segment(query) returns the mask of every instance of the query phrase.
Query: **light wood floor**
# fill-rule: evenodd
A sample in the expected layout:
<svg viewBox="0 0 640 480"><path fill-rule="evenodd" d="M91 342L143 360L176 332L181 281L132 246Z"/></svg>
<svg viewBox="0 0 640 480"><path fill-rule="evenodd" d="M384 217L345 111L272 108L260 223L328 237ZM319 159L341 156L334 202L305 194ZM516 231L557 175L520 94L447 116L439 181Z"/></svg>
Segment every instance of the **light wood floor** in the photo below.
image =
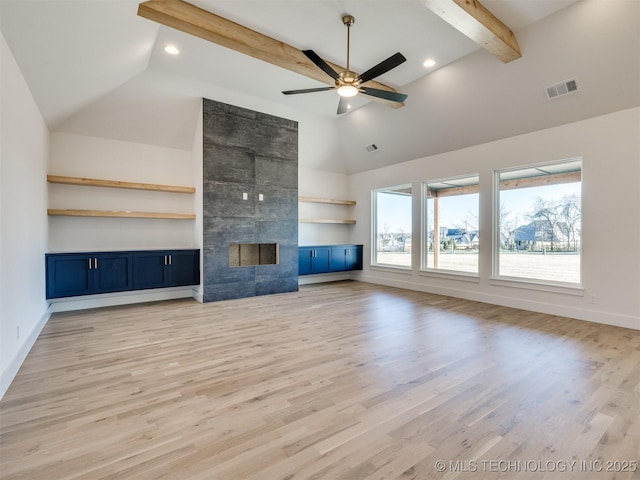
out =
<svg viewBox="0 0 640 480"><path fill-rule="evenodd" d="M206 304L185 300L53 315L0 405L1 479L205 479L209 480L408 479L635 479L640 478L640 423L640 332L451 298L351 282L302 287L298 293Z"/></svg>

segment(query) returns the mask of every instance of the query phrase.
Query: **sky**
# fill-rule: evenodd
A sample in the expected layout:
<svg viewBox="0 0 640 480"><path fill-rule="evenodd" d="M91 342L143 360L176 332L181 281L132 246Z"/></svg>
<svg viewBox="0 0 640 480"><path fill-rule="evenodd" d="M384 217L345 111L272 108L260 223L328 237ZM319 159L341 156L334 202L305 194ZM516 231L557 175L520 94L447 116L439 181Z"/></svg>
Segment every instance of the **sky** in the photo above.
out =
<svg viewBox="0 0 640 480"><path fill-rule="evenodd" d="M513 215L517 215L521 224L529 223L528 215L535 200L539 196L546 200L560 199L565 195L576 194L581 196L581 182L530 188L524 188L504 191L500 192L500 203ZM378 215L378 223L381 229L384 224L388 225L389 232L411 232L411 197L406 195L383 194L384 201L377 201ZM478 194L447 197L442 199L440 205L441 225L449 228L464 227L466 222L467 227L472 228L473 218L478 218Z"/></svg>

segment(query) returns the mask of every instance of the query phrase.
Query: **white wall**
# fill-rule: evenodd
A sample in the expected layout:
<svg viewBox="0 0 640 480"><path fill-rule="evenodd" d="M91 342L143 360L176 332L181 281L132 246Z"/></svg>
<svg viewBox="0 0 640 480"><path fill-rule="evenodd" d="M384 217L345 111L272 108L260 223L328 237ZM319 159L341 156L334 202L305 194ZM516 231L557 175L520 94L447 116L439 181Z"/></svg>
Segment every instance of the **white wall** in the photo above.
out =
<svg viewBox="0 0 640 480"><path fill-rule="evenodd" d="M415 160L350 176L350 194L357 202L354 241L365 244L365 267L359 278L364 281L437 293L632 328L640 329L640 188L640 108L634 108L557 127ZM571 158L583 157L582 268L584 296L492 284L490 278L492 261L490 239L492 228L492 180L494 170L503 168ZM392 272L369 266L371 255L371 189L411 182L414 192L413 246L420 245L420 193L421 181L476 172L480 173L480 219L481 239L479 283L420 275L419 270L419 248L414 248L413 271L406 273ZM595 304L590 303L592 295L597 299Z"/></svg>
<svg viewBox="0 0 640 480"><path fill-rule="evenodd" d="M194 210L196 217L194 228L194 248L200 249L201 253L200 258L200 284L193 289L195 299L196 297L201 303L204 297L203 264L203 255L202 251L203 241L203 162L203 120L202 101L200 101L199 116L196 125L192 149L193 175L193 184L196 188L196 192L194 200Z"/></svg>
<svg viewBox="0 0 640 480"><path fill-rule="evenodd" d="M299 167L299 196L345 200L349 200L349 183L347 175L319 170ZM353 229L353 225L343 224L331 224L299 223L299 245L313 245L349 243ZM354 214L353 207L327 204L300 202L299 207L299 218L306 219L351 219Z"/></svg>
<svg viewBox="0 0 640 480"><path fill-rule="evenodd" d="M640 2L636 0L581 0L515 33L524 56L505 65L482 48L401 88L408 97L405 107L395 110L371 103L339 118L340 149L349 166L349 173L361 172L395 162L430 156L484 143L587 119L640 105ZM551 100L547 99L544 87L576 77L580 92ZM363 146L376 143L380 149L370 154ZM533 0L519 4L538 3Z"/></svg>
<svg viewBox="0 0 640 480"><path fill-rule="evenodd" d="M46 177L48 130L14 58L5 41L4 36L0 35L0 372L0 398L4 394L48 317L45 296L45 279L44 254L47 248L47 210Z"/></svg>
<svg viewBox="0 0 640 480"><path fill-rule="evenodd" d="M181 150L136 143L64 133L51 133L49 173L55 175L186 186L194 186L194 163L191 151ZM193 220L181 220L51 216L49 220L49 251L82 251L167 248L191 248L195 245ZM72 209L120 210L129 211L185 213L194 213L194 195L163 192L48 184L49 208Z"/></svg>

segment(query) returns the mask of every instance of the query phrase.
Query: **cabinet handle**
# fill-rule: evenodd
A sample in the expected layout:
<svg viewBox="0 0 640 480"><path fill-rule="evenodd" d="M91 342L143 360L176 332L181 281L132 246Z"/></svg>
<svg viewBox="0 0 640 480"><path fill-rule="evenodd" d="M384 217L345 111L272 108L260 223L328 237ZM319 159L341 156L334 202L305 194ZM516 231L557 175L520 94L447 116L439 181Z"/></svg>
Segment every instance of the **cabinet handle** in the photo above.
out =
<svg viewBox="0 0 640 480"><path fill-rule="evenodd" d="M88 263L89 263L88 267L90 271L92 268L92 260L90 257Z"/></svg>
<svg viewBox="0 0 640 480"><path fill-rule="evenodd" d="M164 264L166 267L167 263L167 257L168 256L164 255Z"/></svg>
<svg viewBox="0 0 640 480"><path fill-rule="evenodd" d="M170 255L168 256L169 260L169 265L172 265L172 255Z"/></svg>
<svg viewBox="0 0 640 480"><path fill-rule="evenodd" d="M96 257L94 260L94 268L97 269L98 267L98 260Z"/></svg>

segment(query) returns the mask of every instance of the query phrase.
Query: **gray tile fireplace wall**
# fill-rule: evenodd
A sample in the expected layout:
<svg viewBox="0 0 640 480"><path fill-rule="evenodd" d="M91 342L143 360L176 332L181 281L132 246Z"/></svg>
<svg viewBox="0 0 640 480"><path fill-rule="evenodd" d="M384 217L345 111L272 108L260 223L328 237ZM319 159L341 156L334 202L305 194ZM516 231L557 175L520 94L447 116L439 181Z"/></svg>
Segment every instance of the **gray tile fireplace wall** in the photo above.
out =
<svg viewBox="0 0 640 480"><path fill-rule="evenodd" d="M203 99L203 275L205 302L285 292L298 291L298 126L297 122L209 100ZM229 250L230 244L271 243L279 245L279 263L272 265L229 267Z"/></svg>

